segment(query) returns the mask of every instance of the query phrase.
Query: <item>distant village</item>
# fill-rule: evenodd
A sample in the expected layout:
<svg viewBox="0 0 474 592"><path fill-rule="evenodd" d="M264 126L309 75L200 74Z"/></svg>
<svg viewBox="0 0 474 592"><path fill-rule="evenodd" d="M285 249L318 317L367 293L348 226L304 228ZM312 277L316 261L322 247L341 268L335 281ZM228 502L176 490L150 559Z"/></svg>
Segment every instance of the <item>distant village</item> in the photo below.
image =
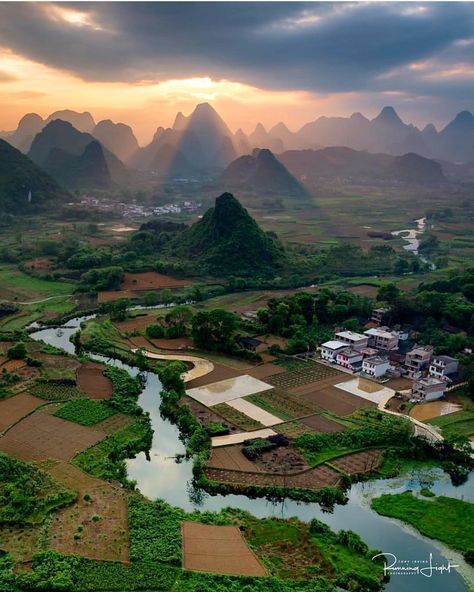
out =
<svg viewBox="0 0 474 592"><path fill-rule="evenodd" d="M92 207L97 210L116 214L126 218L139 218L175 214L179 214L185 212L195 212L200 209L201 203L191 200L186 200L182 202L165 204L160 206L153 206L130 202L119 202L115 200L101 197L100 199L93 196L86 196L79 202L83 206Z"/></svg>

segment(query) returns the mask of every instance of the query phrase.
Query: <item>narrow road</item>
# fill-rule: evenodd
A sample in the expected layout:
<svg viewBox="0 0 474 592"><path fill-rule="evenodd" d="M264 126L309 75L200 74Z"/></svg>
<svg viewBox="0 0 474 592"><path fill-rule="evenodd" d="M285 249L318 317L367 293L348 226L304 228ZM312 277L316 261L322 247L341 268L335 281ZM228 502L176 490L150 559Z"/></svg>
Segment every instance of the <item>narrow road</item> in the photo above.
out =
<svg viewBox="0 0 474 592"><path fill-rule="evenodd" d="M194 367L181 375L184 382L190 382L191 380L199 378L208 374L214 370L214 366L213 363L206 359L195 356L175 354L164 354L154 353L147 350L143 350L143 354L149 359L168 360L174 360L193 363ZM134 353L139 352L139 348L135 348L131 350Z"/></svg>
<svg viewBox="0 0 474 592"><path fill-rule="evenodd" d="M72 296L72 294L62 294L64 295L59 295L47 297L40 300L25 302L20 302L12 301L9 303L13 304L26 305L30 305L42 303L53 299L59 298L68 297Z"/></svg>

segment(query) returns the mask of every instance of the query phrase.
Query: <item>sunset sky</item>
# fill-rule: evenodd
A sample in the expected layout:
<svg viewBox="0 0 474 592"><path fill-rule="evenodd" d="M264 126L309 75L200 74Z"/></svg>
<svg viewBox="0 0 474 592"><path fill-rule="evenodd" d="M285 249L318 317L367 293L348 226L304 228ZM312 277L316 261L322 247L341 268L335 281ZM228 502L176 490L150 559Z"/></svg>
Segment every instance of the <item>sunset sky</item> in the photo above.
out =
<svg viewBox="0 0 474 592"><path fill-rule="evenodd" d="M14 129L23 114L34 111L43 116L64 108L91 112L96 120L107 118L131 124L142 144L150 139L158 125L171 126L177 110L188 114L198 102L208 101L215 107L234 131L240 126L249 132L259 120L268 127L283 119L292 130L322 115L349 115L356 110L373 117L386 104L393 105L405 121L423 125L430 121L442 126L460 110L474 108L474 5L470 3L379 3L369 2L297 3L4 3L0 3L0 130Z"/></svg>

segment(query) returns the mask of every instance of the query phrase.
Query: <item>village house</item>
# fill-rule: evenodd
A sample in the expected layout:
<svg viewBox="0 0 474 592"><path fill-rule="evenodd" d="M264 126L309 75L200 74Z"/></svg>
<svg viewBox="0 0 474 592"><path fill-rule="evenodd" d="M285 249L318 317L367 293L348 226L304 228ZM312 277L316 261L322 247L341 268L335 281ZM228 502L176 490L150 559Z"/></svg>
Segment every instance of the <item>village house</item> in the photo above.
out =
<svg viewBox="0 0 474 592"><path fill-rule="evenodd" d="M389 317L390 309L387 307L379 307L372 310L371 321L375 323L379 326L385 323L389 322Z"/></svg>
<svg viewBox="0 0 474 592"><path fill-rule="evenodd" d="M360 350L367 347L369 338L365 335L350 331L340 331L335 334L336 340L343 342L350 346L351 348L356 350Z"/></svg>
<svg viewBox="0 0 474 592"><path fill-rule="evenodd" d="M354 372L362 370L362 364L363 356L362 352L355 349L347 348L338 352L336 356L336 362L337 364Z"/></svg>
<svg viewBox="0 0 474 592"><path fill-rule="evenodd" d="M418 346L406 353L404 367L405 365L406 375L410 378L420 378L424 370L428 369L433 352L433 346L429 345Z"/></svg>
<svg viewBox="0 0 474 592"><path fill-rule="evenodd" d="M378 378L384 375L388 371L390 364L388 358L381 356L373 356L364 359L362 363L362 372L367 375L373 378Z"/></svg>
<svg viewBox="0 0 474 592"><path fill-rule="evenodd" d="M369 337L368 345L377 349L381 349L387 351L397 349L399 340L398 334L390 331L388 327L380 327L378 328L371 328L363 333Z"/></svg>
<svg viewBox="0 0 474 592"><path fill-rule="evenodd" d="M441 355L437 355L439 356L434 356L429 367L429 375L432 377L444 380L450 382L455 374L457 373L459 366L459 361L455 358L449 356Z"/></svg>
<svg viewBox="0 0 474 592"><path fill-rule="evenodd" d="M346 343L339 341L335 340L331 340L322 344L319 348L321 356L321 359L325 360L329 362L336 362L337 354L348 347Z"/></svg>
<svg viewBox="0 0 474 592"><path fill-rule="evenodd" d="M412 398L418 401L432 401L441 398L444 394L446 387L446 382L441 379L428 376L414 381L412 388Z"/></svg>
<svg viewBox="0 0 474 592"><path fill-rule="evenodd" d="M253 337L247 336L241 336L237 338L238 345L242 348L250 351L259 353L266 349L266 344L262 341Z"/></svg>

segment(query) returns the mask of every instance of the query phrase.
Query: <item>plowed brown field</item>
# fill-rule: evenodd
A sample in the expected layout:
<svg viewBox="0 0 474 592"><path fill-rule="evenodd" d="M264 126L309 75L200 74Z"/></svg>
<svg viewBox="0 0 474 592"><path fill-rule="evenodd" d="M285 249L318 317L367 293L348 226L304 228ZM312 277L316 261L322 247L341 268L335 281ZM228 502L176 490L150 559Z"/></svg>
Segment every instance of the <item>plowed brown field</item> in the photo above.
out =
<svg viewBox="0 0 474 592"><path fill-rule="evenodd" d="M182 525L183 551L183 567L190 570L230 575L263 576L267 575L266 570L248 546L239 529L234 526L216 526L184 521Z"/></svg>
<svg viewBox="0 0 474 592"><path fill-rule="evenodd" d="M4 400L0 401L0 432L2 432L28 414L39 406L44 404L43 400L27 393L21 393L19 394Z"/></svg>
<svg viewBox="0 0 474 592"><path fill-rule="evenodd" d="M79 452L97 443L105 437L104 433L53 416L46 413L36 412L22 420L11 428L0 440L0 450L23 460L41 460L50 458L69 461Z"/></svg>
<svg viewBox="0 0 474 592"><path fill-rule="evenodd" d="M80 366L76 373L78 387L86 393L92 399L108 399L112 397L113 393L113 387L110 379L103 375L104 366L92 362L88 362Z"/></svg>

